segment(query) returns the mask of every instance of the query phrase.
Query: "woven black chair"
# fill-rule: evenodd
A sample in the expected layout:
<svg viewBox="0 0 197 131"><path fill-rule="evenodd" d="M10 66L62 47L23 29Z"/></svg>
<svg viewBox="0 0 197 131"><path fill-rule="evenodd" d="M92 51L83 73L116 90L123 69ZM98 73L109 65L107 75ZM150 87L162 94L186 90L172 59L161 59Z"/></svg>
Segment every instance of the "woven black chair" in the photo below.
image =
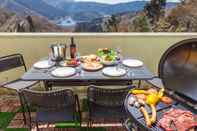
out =
<svg viewBox="0 0 197 131"><path fill-rule="evenodd" d="M54 123L58 125L58 123L74 122L74 127L80 127L81 125L81 114L80 109L79 100L77 95L74 95L73 91L69 89L64 89L53 91L35 91L27 89L24 89L22 92L23 95L25 100L25 104L27 108L28 111L30 124L29 123L30 130L31 128L32 122L35 122L37 127L37 130L39 130L39 125L38 127L39 122L50 123ZM30 110L33 106L34 109L36 109L36 114L35 119L32 119Z"/></svg>
<svg viewBox="0 0 197 131"><path fill-rule="evenodd" d="M23 57L21 54L13 54L11 55L0 57L0 72L4 72L6 71L15 69L16 70L20 67L26 72L27 70ZM19 78L16 79L8 82L2 83L1 82L0 87L2 87L14 90L18 93L19 97L23 112L23 117L25 125L26 124L26 120L24 110L21 94L20 96L20 90L25 88L29 88L33 86L39 82L37 81L24 81Z"/></svg>
<svg viewBox="0 0 197 131"><path fill-rule="evenodd" d="M129 90L129 88L111 89L102 88L93 86L89 86L87 94L88 94L88 101L89 115L89 119L88 126L90 126L90 128L96 119L113 120L117 120L122 123L123 123L126 118L127 118L127 114L124 108L124 100Z"/></svg>

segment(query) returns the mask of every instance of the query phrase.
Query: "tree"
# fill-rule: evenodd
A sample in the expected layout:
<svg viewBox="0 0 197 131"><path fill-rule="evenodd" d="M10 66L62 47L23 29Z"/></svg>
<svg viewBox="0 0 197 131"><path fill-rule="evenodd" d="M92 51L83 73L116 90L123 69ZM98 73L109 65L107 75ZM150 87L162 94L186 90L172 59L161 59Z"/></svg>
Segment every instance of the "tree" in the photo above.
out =
<svg viewBox="0 0 197 131"><path fill-rule="evenodd" d="M151 32L151 29L149 25L147 17L143 14L139 15L141 16L134 17L136 18L132 21L132 23L129 27L129 31L134 32Z"/></svg>
<svg viewBox="0 0 197 131"><path fill-rule="evenodd" d="M114 15L112 15L105 23L106 31L109 32L118 32L118 25L121 19Z"/></svg>
<svg viewBox="0 0 197 131"><path fill-rule="evenodd" d="M165 13L166 1L167 0L151 0L150 3L149 3L145 6L145 10L147 15L151 21L149 21L153 24L157 22L162 15L163 17Z"/></svg>

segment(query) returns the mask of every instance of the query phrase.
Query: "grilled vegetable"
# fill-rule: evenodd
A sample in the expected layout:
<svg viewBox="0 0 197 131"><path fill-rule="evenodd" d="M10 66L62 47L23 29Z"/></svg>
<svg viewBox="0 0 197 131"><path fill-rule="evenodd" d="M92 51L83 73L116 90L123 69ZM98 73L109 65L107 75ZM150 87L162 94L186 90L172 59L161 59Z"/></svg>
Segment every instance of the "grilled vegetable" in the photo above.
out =
<svg viewBox="0 0 197 131"><path fill-rule="evenodd" d="M173 100L170 98L166 96L164 96L161 98L161 102L165 103L165 104L169 105L173 103Z"/></svg>
<svg viewBox="0 0 197 131"><path fill-rule="evenodd" d="M143 94L148 95L150 93L145 90L143 90L137 89L139 90L135 89L137 90L131 90L131 93L135 95L138 94Z"/></svg>
<svg viewBox="0 0 197 131"><path fill-rule="evenodd" d="M145 90L135 89L137 90L132 90L129 92L136 96L137 99L138 97L138 99L138 103L142 104L139 101L139 100L142 101L144 100L142 99L140 99L138 95L143 95L146 97L142 97L146 99L145 102L146 100L146 105L147 103L150 107L152 112L151 118L149 118L149 116L145 108L141 106L140 107L140 111L143 113L146 124L149 127L151 127L152 124L155 123L157 117L156 106L158 102L162 99L164 99L163 97L164 93L164 89L162 88L158 93L158 91L154 89ZM143 102L142 103L143 105Z"/></svg>
<svg viewBox="0 0 197 131"><path fill-rule="evenodd" d="M149 116L148 113L144 107L140 107L140 111L141 111L143 115L147 126L150 127L151 127L152 124L150 118L149 120Z"/></svg>
<svg viewBox="0 0 197 131"><path fill-rule="evenodd" d="M156 105L158 103L159 99L158 95L156 94L151 94L147 96L146 103L149 105Z"/></svg>
<svg viewBox="0 0 197 131"><path fill-rule="evenodd" d="M134 96L138 99L140 99L146 101L147 96L143 94L137 94Z"/></svg>
<svg viewBox="0 0 197 131"><path fill-rule="evenodd" d="M151 104L150 106L151 108L152 114L150 119L151 123L152 124L156 122L156 120L157 114L155 105Z"/></svg>

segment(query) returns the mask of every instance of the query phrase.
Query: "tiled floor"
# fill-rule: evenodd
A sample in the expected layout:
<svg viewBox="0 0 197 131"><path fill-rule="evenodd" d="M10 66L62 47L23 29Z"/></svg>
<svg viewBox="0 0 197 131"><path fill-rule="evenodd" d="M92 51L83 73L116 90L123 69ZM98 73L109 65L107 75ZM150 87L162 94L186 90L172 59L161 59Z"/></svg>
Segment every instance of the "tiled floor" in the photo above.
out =
<svg viewBox="0 0 197 131"><path fill-rule="evenodd" d="M20 107L20 103L17 97L9 96L1 96L0 99L0 111L3 112L16 112L19 107ZM106 131L126 131L122 125L121 123L109 123L105 121L105 125L104 123L94 124L93 127L104 127L108 130ZM22 118L22 113L17 113L14 118L9 125L8 128L27 128L27 127L24 123ZM54 125L42 124L41 123L39 127L42 129L39 131L77 131L77 129L56 129L55 130ZM83 121L82 126L85 127L86 127L87 117L87 113L83 113L82 116ZM36 131L36 129L34 125L32 131Z"/></svg>
<svg viewBox="0 0 197 131"><path fill-rule="evenodd" d="M115 123L99 123L99 124L97 123L92 126L94 127L104 127L108 130L106 131L126 131L122 125L122 124L117 122ZM9 126L7 127L12 128L23 128L28 126L24 125L22 118L22 113L18 113L11 122ZM41 130L42 131L57 131L61 130L59 131L64 131L63 129L55 129L53 124L42 124L42 122L39 126L39 127ZM67 129L67 130L65 129L65 131L73 131L77 131L77 129ZM86 122L83 122L82 125L82 127L86 127ZM36 131L36 128L34 124L33 127L32 131Z"/></svg>
<svg viewBox="0 0 197 131"><path fill-rule="evenodd" d="M0 97L0 112L16 112L19 107L20 107L20 103L17 96L7 95L3 95L1 96Z"/></svg>

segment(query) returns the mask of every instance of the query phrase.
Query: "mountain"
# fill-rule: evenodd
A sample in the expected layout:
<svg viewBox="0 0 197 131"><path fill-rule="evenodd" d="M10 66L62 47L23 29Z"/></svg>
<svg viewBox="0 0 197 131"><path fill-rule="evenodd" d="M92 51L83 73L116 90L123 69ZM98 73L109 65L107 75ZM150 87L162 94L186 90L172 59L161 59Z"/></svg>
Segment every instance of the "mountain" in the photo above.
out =
<svg viewBox="0 0 197 131"><path fill-rule="evenodd" d="M12 0L0 0L0 8L4 8L11 11L12 12L14 12L21 15L28 15L26 14L33 15L41 15L37 13L37 12L30 9L26 7L25 6L20 4L16 1Z"/></svg>
<svg viewBox="0 0 197 131"><path fill-rule="evenodd" d="M45 18L44 17L36 16L20 16L15 14L15 13L8 11L4 9L0 9L0 32L68 32L72 31L65 28L60 27L52 23Z"/></svg>
<svg viewBox="0 0 197 131"><path fill-rule="evenodd" d="M143 9L147 2L148 1L135 1L133 2L132 2L116 4L110 5L112 4L106 4L94 2L69 2L71 3L65 2L65 4L58 5L56 8L63 10L66 12L72 13L87 12L95 12L99 13L103 15L108 14L108 15L113 14L124 12L131 11L138 11Z"/></svg>
<svg viewBox="0 0 197 131"><path fill-rule="evenodd" d="M74 2L74 0L43 0L43 1L52 6L56 8L58 8L60 5L72 2Z"/></svg>
<svg viewBox="0 0 197 131"><path fill-rule="evenodd" d="M67 13L50 5L46 3L42 0L1 0L0 3L0 7L3 8L4 8L21 15L27 14L44 16L50 19L52 19L56 17L65 16L66 14Z"/></svg>
<svg viewBox="0 0 197 131"><path fill-rule="evenodd" d="M125 3L114 5L112 6L116 6L114 8L121 10L122 7L125 11L126 12L117 13L119 12L113 12L112 15L107 15L107 16L94 19L92 21L82 22L77 24L76 28L76 32L114 32L115 30L119 32L144 32L144 30L149 31L149 27L148 29L146 26L141 29L142 28L142 24L149 24L147 23L146 22L146 18L139 18L144 14L145 14L143 10L145 6L140 7L143 9L139 9L139 8L142 4L140 4L140 1L136 1L138 2L129 2L132 3L136 3L137 6L138 4L140 5L132 8L134 10L130 11L126 11L130 9L125 6L129 3L125 4ZM169 2L171 3L167 3L166 8L166 10L171 10L171 9L176 7L177 5L177 3ZM116 22L115 23L112 17L113 15L116 20ZM143 4L144 5L147 3L145 1L141 1ZM138 25L139 27L139 28L137 27ZM111 23L110 25L109 22ZM116 23L116 28L115 26ZM111 22L109 21L113 21Z"/></svg>
<svg viewBox="0 0 197 131"><path fill-rule="evenodd" d="M46 3L42 0L15 0L15 1L24 6L27 7L27 8L37 12L38 13L49 18L49 19L53 19L52 18L66 15L66 12L65 12L54 7Z"/></svg>
<svg viewBox="0 0 197 131"><path fill-rule="evenodd" d="M5 8L17 14L25 15L23 14L34 15L44 16L50 19L56 19L67 16L70 16L74 18L74 20L79 21L88 20L90 21L96 18L98 18L102 16L107 15L115 14L125 12L135 12L143 10L144 7L147 3L147 1L137 1L125 3L113 4L114 5L92 2L76 2L73 0L0 0L0 6L1 8ZM171 4L172 7L175 4ZM81 17L85 16L84 17L84 18Z"/></svg>

